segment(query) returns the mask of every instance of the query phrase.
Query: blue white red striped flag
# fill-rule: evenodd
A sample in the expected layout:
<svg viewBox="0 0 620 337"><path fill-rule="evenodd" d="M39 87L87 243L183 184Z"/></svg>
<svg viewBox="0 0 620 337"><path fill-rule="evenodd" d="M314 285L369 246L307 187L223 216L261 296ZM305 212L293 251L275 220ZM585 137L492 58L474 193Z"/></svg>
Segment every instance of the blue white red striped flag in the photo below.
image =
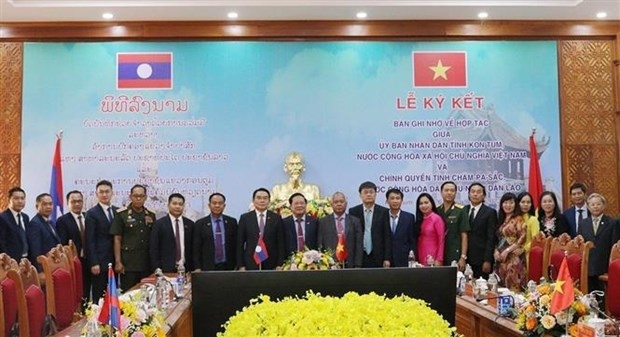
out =
<svg viewBox="0 0 620 337"><path fill-rule="evenodd" d="M108 271L108 281L107 290L105 295L104 300L98 320L102 324L110 325L120 332L121 330L120 309L120 305L118 297L118 293L116 285L116 281L114 276L114 272L110 264Z"/></svg>
<svg viewBox="0 0 620 337"><path fill-rule="evenodd" d="M63 192L62 167L61 156L61 147L62 131L57 136L53 158L52 165L50 187L50 195L52 196L53 204L53 208L51 216L51 220L55 223L58 217L59 217L64 213Z"/></svg>

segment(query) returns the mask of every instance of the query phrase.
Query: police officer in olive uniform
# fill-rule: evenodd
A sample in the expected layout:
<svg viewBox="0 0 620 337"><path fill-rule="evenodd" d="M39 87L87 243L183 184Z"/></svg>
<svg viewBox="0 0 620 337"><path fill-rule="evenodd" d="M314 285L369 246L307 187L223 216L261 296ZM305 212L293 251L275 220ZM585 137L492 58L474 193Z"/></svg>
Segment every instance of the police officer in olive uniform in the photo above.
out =
<svg viewBox="0 0 620 337"><path fill-rule="evenodd" d="M151 273L149 253L149 240L152 227L155 221L155 214L144 207L147 194L145 185L134 185L130 191L130 197L131 203L125 207L118 209L115 217L110 229L110 234L114 236L114 247L115 271L120 275L120 280L121 288L125 291L137 284L143 278L147 276Z"/></svg>
<svg viewBox="0 0 620 337"><path fill-rule="evenodd" d="M452 261L457 261L459 270L464 270L466 265L468 240L467 236L470 228L467 216L463 209L463 205L456 204L454 200L456 196L457 188L456 184L450 180L441 184L441 192L443 203L437 209L439 214L443 217L446 224L446 233L444 259L444 265L450 265Z"/></svg>

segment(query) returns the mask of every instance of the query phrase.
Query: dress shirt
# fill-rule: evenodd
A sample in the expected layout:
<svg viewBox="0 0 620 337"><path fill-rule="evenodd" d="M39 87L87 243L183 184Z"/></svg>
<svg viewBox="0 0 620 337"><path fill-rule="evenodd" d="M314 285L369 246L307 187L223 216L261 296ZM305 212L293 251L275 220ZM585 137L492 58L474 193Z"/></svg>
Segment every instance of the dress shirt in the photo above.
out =
<svg viewBox="0 0 620 337"><path fill-rule="evenodd" d="M175 261L178 262L185 263L185 247L183 219L181 215L177 218L169 214L169 216L171 220L175 240L177 235L175 227L176 220L178 219L179 223L179 239L181 248L180 251L180 261Z"/></svg>

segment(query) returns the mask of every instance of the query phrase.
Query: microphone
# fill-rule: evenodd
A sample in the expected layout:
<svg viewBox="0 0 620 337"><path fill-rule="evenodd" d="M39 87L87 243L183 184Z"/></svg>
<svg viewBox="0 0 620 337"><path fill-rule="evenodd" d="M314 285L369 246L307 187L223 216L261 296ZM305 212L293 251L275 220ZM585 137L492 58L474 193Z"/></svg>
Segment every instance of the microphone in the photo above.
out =
<svg viewBox="0 0 620 337"><path fill-rule="evenodd" d="M549 264L547 268L547 275L549 279L550 282L553 282L554 280L553 275L553 271L555 267L553 264Z"/></svg>

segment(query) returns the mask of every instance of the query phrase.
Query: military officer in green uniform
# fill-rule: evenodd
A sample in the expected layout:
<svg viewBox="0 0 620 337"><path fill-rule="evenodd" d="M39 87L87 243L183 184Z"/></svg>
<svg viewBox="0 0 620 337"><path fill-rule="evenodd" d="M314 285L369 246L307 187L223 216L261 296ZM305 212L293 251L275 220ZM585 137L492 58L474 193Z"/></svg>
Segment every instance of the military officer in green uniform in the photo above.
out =
<svg viewBox="0 0 620 337"><path fill-rule="evenodd" d="M115 217L110 229L110 234L114 236L114 248L115 270L120 276L121 288L125 291L137 284L143 278L147 276L151 273L149 253L149 240L152 226L155 221L155 214L144 207L147 194L145 185L134 185L130 191L130 204L125 207L118 209Z"/></svg>
<svg viewBox="0 0 620 337"><path fill-rule="evenodd" d="M437 209L439 214L443 217L446 224L446 233L444 259L444 265L450 265L452 261L457 261L459 270L464 270L466 264L468 244L468 233L470 230L467 214L463 211L463 205L456 204L455 200L457 188L456 183L448 181L441 184L441 192L443 203Z"/></svg>

